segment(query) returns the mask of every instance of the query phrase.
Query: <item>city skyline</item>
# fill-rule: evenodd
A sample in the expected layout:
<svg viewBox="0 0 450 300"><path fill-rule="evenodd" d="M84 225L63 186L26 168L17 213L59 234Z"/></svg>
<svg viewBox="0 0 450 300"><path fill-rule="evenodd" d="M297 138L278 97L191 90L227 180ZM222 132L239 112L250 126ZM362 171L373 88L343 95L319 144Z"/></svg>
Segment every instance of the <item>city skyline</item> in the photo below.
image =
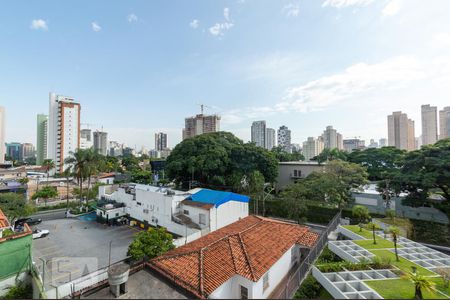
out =
<svg viewBox="0 0 450 300"><path fill-rule="evenodd" d="M71 16L63 16L68 4L55 5L46 1L25 6L15 3L7 3L0 14L2 46L0 60L5 71L0 75L5 88L0 90L0 105L6 108L6 141L36 142L36 114L46 113L46 99L49 91L72 96L82 104L82 122L102 124L111 140L121 141L131 146L152 148L154 134L161 131L168 133L171 148L180 141L185 118L199 113L199 101L209 106L205 113L222 115L221 130L232 132L245 141L251 140L249 128L252 122L263 119L274 128L284 124L292 131L292 143L300 144L310 136L317 136L328 124L338 128L344 138L357 137L367 140L387 137L386 116L400 109L416 122L416 135L420 136L421 104L431 104L440 110L449 104L450 88L447 83L450 76L450 31L447 20L440 12L450 8L449 1L433 1L433 6L418 0L354 1L323 0L307 2L299 1L253 1L179 3L176 13L168 3L131 1L115 4L100 0L90 7L71 5Z"/></svg>

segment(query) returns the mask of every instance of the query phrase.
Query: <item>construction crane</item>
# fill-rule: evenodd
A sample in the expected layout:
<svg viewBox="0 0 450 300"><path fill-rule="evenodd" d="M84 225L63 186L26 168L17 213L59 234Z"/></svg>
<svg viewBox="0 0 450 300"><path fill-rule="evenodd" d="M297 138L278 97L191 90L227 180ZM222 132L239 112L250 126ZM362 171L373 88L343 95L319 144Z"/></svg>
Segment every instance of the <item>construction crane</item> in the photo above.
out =
<svg viewBox="0 0 450 300"><path fill-rule="evenodd" d="M198 103L196 104L199 105L201 109L201 113L203 116L204 112L204 109L207 108L209 109L212 108L204 104Z"/></svg>

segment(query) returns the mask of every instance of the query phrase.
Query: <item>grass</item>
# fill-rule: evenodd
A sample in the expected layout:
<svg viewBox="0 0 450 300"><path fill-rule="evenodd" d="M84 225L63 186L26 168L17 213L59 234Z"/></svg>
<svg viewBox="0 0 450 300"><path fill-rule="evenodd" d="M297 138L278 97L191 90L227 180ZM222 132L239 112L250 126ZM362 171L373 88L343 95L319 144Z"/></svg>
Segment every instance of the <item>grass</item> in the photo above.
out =
<svg viewBox="0 0 450 300"><path fill-rule="evenodd" d="M369 250L372 249L379 249L394 248L394 243L390 241L384 239L377 236L376 238L377 244L375 244L373 243L373 239L369 240L354 240L353 242L358 245L364 248ZM400 244L399 246L398 244L398 248L401 248Z"/></svg>
<svg viewBox="0 0 450 300"><path fill-rule="evenodd" d="M373 236L372 232L368 230L363 228L361 232L360 230L360 227L357 225L345 225L343 227L365 238L372 239L373 237Z"/></svg>
<svg viewBox="0 0 450 300"><path fill-rule="evenodd" d="M437 274L435 273L430 271L417 264L399 256L399 261L396 261L396 258L394 253L387 250L370 250L372 253L382 258L390 259L392 265L393 265L404 271L408 271L408 272L412 271L411 266L415 266L417 268L417 272L425 276L434 276Z"/></svg>
<svg viewBox="0 0 450 300"><path fill-rule="evenodd" d="M415 290L414 289L414 284L410 281L406 279L393 279L391 280L386 280L364 281L368 286L372 288L384 298L387 299L413 299ZM428 291L422 290L423 295L425 299L441 299L446 297L440 293L436 291ZM437 283L436 289L446 294L448 299L450 294L450 289L445 289L442 282L442 278L433 278L432 280Z"/></svg>

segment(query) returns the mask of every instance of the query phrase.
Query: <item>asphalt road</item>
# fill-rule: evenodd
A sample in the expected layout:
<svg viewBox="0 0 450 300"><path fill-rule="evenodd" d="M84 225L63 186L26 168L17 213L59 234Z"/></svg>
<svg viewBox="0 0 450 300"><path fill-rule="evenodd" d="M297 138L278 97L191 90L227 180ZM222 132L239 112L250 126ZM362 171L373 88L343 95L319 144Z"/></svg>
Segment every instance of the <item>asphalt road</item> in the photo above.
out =
<svg viewBox="0 0 450 300"><path fill-rule="evenodd" d="M44 221L55 220L60 219L64 219L65 217L65 213L66 209L56 209L58 210L45 211L39 212L31 216L33 218L39 218L43 220Z"/></svg>

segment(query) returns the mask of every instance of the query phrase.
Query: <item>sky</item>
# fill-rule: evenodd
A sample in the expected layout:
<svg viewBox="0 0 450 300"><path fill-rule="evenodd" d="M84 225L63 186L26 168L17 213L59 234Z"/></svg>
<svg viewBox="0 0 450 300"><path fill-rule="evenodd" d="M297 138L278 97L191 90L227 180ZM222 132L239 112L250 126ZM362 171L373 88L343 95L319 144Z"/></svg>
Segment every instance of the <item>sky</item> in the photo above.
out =
<svg viewBox="0 0 450 300"><path fill-rule="evenodd" d="M48 112L48 92L74 97L82 105L81 121L94 129L102 128L109 133L109 139L123 142L132 147L153 149L155 132L167 132L170 147L180 142L184 118L200 112L199 104L206 104L206 113L216 113L222 116L221 129L232 132L245 141L249 141L251 122L265 119L268 127L276 128L286 124L292 131L292 143L302 143L307 137L320 135L327 125L333 125L345 138L358 137L366 140L387 137L387 115L398 110L405 112L416 122L416 137L421 133L420 104L431 104L441 109L450 105L450 0L253 0L151 0L42 1L4 0L0 9L0 105L6 108L6 141L36 142L36 114Z"/></svg>

